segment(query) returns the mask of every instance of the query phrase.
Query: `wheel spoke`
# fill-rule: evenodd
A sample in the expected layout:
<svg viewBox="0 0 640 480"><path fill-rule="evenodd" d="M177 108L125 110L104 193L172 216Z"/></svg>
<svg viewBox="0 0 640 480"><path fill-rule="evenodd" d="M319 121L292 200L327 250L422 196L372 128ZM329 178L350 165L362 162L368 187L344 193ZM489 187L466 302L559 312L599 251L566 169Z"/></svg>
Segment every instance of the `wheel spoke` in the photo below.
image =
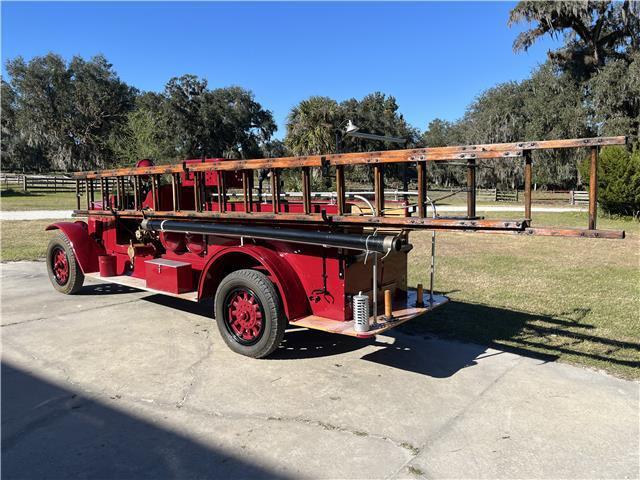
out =
<svg viewBox="0 0 640 480"><path fill-rule="evenodd" d="M225 312L226 316L225 321L231 333L235 335L239 342L249 344L254 343L260 338L263 332L263 314L261 305L259 300L252 291L244 288L239 288L229 293L225 302L228 307Z"/></svg>

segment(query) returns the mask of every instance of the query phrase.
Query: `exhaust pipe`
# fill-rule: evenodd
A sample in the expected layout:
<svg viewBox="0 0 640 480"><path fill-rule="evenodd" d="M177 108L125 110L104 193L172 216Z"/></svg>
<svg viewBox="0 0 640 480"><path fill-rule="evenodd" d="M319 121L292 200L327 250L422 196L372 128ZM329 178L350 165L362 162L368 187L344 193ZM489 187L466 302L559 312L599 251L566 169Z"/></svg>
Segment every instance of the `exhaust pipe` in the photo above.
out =
<svg viewBox="0 0 640 480"><path fill-rule="evenodd" d="M401 250L406 243L404 239L398 236L388 235L380 235L352 234L328 232L322 232L300 229L292 229L232 224L150 219L145 219L140 223L143 230L163 232L192 233L207 235L215 235L233 237L247 237L261 239L322 246L326 248L332 247L337 248L384 253Z"/></svg>

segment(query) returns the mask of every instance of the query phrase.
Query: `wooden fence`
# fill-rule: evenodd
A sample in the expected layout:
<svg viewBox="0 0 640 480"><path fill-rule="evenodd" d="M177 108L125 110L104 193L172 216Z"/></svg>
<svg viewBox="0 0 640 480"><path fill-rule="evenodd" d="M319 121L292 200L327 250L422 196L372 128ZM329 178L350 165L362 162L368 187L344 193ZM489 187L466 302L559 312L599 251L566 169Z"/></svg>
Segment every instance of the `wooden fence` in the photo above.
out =
<svg viewBox="0 0 640 480"><path fill-rule="evenodd" d="M589 192L585 191L576 191L572 190L571 192L570 190L570 204L572 205L585 204L589 204Z"/></svg>
<svg viewBox="0 0 640 480"><path fill-rule="evenodd" d="M75 192L76 186L76 179L62 175L29 175L6 173L0 173L0 186L4 189L20 190L25 192L44 193L71 192ZM80 188L83 193L84 186L81 182Z"/></svg>
<svg viewBox="0 0 640 480"><path fill-rule="evenodd" d="M503 191L499 190L495 189L478 189L476 195L476 199L481 200L495 202L519 202L519 194L517 190L507 191Z"/></svg>

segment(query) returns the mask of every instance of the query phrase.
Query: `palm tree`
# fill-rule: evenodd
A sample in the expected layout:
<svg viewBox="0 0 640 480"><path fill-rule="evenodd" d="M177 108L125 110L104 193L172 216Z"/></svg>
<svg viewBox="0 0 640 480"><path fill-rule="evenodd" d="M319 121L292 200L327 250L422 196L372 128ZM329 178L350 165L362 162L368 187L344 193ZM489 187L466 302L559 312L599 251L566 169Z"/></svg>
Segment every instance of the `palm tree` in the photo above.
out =
<svg viewBox="0 0 640 480"><path fill-rule="evenodd" d="M329 97L314 96L300 102L300 103L292 109L288 117L287 128L286 145L294 155L328 154L335 151L335 133L342 122L342 112L338 103Z"/></svg>

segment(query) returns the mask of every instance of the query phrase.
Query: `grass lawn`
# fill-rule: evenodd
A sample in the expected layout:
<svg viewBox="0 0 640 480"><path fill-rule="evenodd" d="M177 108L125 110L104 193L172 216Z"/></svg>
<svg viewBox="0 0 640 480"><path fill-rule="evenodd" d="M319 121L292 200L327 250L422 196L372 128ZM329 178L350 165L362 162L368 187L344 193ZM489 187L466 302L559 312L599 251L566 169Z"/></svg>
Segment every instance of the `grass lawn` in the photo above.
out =
<svg viewBox="0 0 640 480"><path fill-rule="evenodd" d="M615 240L445 233L437 233L436 290L449 295L451 303L432 313L400 327L415 333L430 333L489 345L547 359L560 359L567 362L602 369L626 378L640 378L640 224L632 221L602 218L597 225L601 228L626 229L626 240ZM423 283L428 286L431 233L421 232L411 235L415 247L409 273L409 284ZM585 226L587 221L583 213L534 214L535 225Z"/></svg>
<svg viewBox="0 0 640 480"><path fill-rule="evenodd" d="M605 370L625 378L640 378L640 224L631 220L599 218L599 228L626 229L626 240L615 240L450 233L437 233L436 290L446 293L453 301L436 311L399 328L416 333L427 333L490 345L551 360L555 359ZM48 240L55 233L43 231L53 220L36 221L4 221L0 223L1 261L38 259L44 256ZM429 270L430 232L412 233L412 242L416 248L411 253L409 281L412 286L420 282L428 286ZM584 213L535 214L535 225L585 226L587 221Z"/></svg>
<svg viewBox="0 0 640 480"><path fill-rule="evenodd" d="M0 257L2 261L35 260L44 258L49 239L57 233L54 231L44 231L47 225L61 221L74 221L69 219L61 220L51 220L5 221L0 221Z"/></svg>
<svg viewBox="0 0 640 480"><path fill-rule="evenodd" d="M8 211L27 210L72 210L76 208L75 192L49 193L28 193L12 190L2 190L0 193L0 210Z"/></svg>

